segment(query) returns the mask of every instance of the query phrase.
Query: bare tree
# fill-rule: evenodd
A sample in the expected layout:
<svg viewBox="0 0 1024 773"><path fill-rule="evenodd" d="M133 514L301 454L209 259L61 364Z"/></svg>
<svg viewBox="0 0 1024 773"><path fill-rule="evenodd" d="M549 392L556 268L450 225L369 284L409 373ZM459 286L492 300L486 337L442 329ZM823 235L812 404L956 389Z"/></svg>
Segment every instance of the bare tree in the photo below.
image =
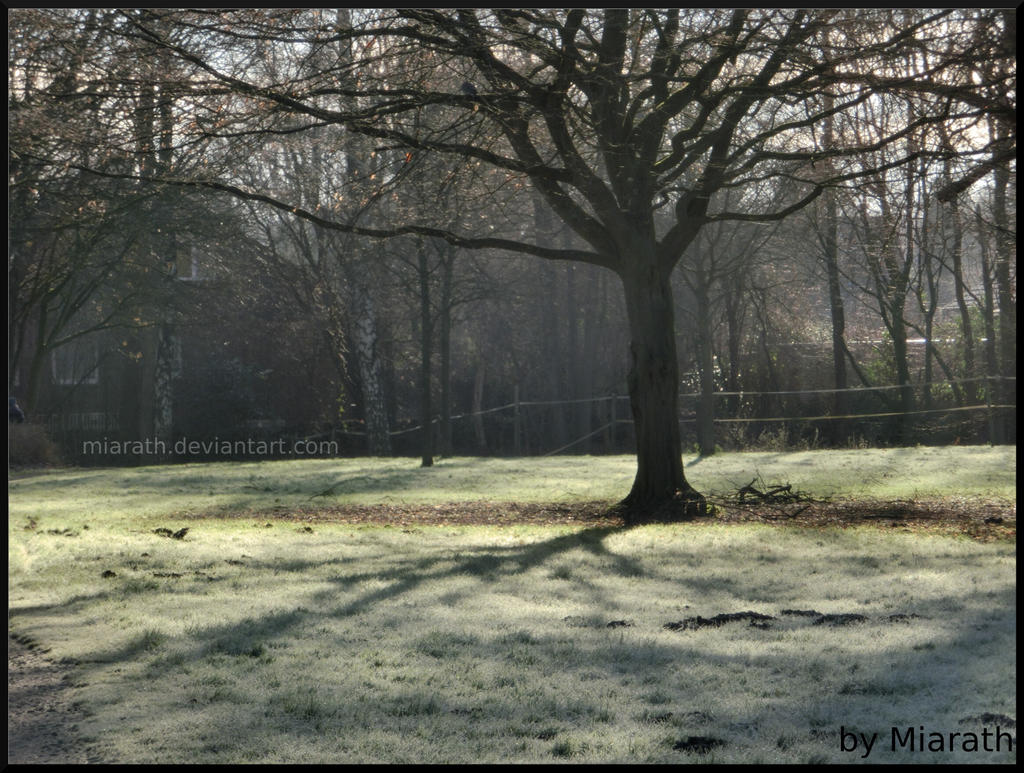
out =
<svg viewBox="0 0 1024 773"><path fill-rule="evenodd" d="M179 200L165 189L128 179L105 179L81 171L83 166L121 175L128 171L152 178L168 160L170 137L167 128L170 103L160 97L152 83L138 91L128 88L119 93L120 109L90 91L87 85L97 69L114 68L121 57L117 36L103 26L114 15L108 11L80 11L65 21L61 36L55 36L46 13L27 8L13 17L9 65L9 142L8 389L17 371L25 404L32 409L41 386L44 362L59 349L100 331L117 328L166 327L167 319L157 319L153 312L159 307L172 317L179 289L166 280L177 259L172 235L198 229L205 218L184 218ZM162 401L158 415L166 415L170 403ZM61 164L52 164L55 154L65 158Z"/></svg>
<svg viewBox="0 0 1024 773"><path fill-rule="evenodd" d="M963 82L962 58L992 18L961 11L772 10L556 11L496 10L354 12L349 25L321 11L154 11L125 15L119 30L144 53L172 57L193 72L174 86L185 91L196 116L184 141L207 145L216 160L219 150L331 124L376 140L379 149L465 157L500 170L527 195L539 195L579 239L570 247L533 243L515 228L465 234L419 221L369 227L243 187L217 162L201 174L168 175L168 180L215 189L282 209L327 227L375 238L414 234L470 248L492 248L609 268L622 282L631 341L628 383L637 442L637 476L624 504L630 517L687 517L705 512L705 499L688 484L683 471L677 414L678 376L671 275L682 254L707 224L719 221L766 221L784 218L819 197L827 182L800 170L832 158L836 170L827 185L840 185L880 171L878 165L849 163L868 151L893 150L874 156L881 168L894 168L921 154L899 143L923 126L988 109ZM824 149L815 139L817 127L829 116L849 115L882 93L903 90L920 95L917 114L894 128L863 133L861 142ZM786 196L760 211L715 209L716 193L770 180L786 180ZM271 47L292 62L288 78L257 78L249 66L258 48ZM924 70L910 78L901 66L908 48L923 56ZM320 64L318 52L341 43L353 54ZM397 184L398 170L380 177L381 188ZM662 228L654 214L663 207L670 216ZM826 28L831 34L829 47L818 44ZM452 90L452 74L464 83Z"/></svg>

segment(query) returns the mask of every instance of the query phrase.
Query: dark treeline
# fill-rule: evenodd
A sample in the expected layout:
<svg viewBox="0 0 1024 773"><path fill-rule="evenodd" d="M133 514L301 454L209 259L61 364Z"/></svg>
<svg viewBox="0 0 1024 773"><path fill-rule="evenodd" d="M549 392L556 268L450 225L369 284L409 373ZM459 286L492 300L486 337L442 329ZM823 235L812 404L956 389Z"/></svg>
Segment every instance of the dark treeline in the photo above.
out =
<svg viewBox="0 0 1024 773"><path fill-rule="evenodd" d="M640 344L666 323L674 346L680 447L707 455L720 448L1015 442L1015 14L1010 11L867 11L845 15L608 12L602 19L566 14L494 12L510 47L499 55L481 18L419 12L410 27L398 17L361 19L357 11L208 12L21 9L10 12L9 87L10 130L9 393L77 463L153 461L130 446L136 441L281 439L328 441L328 453L419 456L637 452L636 418L647 404ZM643 219L666 277L667 319L640 323L631 250L644 250L636 222ZM887 67L856 77L841 74L872 49ZM612 112L635 122L636 134L613 142ZM83 440L119 442L115 454L82 454ZM623 161L629 142L644 143L655 123L665 136ZM597 79L619 39L621 71ZM624 90L617 106L603 102L601 82ZM385 33L405 42L377 51ZM789 51L787 66L770 52Z"/></svg>

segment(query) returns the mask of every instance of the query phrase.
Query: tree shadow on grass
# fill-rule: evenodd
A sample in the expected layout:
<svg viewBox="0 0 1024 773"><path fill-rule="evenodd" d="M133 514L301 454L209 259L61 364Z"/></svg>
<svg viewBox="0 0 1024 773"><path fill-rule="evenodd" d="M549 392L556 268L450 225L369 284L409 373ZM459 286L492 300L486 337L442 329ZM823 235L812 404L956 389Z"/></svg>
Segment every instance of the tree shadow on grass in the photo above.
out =
<svg viewBox="0 0 1024 773"><path fill-rule="evenodd" d="M528 545L485 548L480 555L457 556L451 566L436 567L453 561L451 557L441 556L431 560L417 559L417 565L399 568L383 573L361 573L333 578L333 582L346 586L372 579L392 581L390 585L367 593L335 610L334 615L343 617L362 613L379 603L391 600L414 590L423 584L462 575L495 577L521 574L531 569L542 565L560 554L580 548L595 556L612 558L612 564L616 572L624 576L637 576L645 571L639 563L626 557L610 552L604 544L605 538L612 534L626 531L629 527L593 527Z"/></svg>
<svg viewBox="0 0 1024 773"><path fill-rule="evenodd" d="M904 649L858 655L856 664L813 649L764 647L756 657L713 644L727 633L758 639L772 634L737 624L722 631L687 631L658 640L609 632L534 634L519 631L467 634L438 628L405 644L440 675L452 664L469 664L480 672L502 675L493 687L470 692L429 686L431 681L366 683L354 694L325 674L310 673L301 684L284 685L268 693L260 689L262 671L254 667L235 693L205 698L225 710L204 716L204 738L221 740L205 747L206 754L256 754L273 761L292 761L274 744L287 737L293 749L308 746L325 755L324 734L393 738L377 762L406 761L434 762L439 748L459 749L467 761L474 761L465 748L484 747L488 732L508 746L522 745L524 762L532 755L559 756L559 749L586 733L646 733L654 722L663 746L646 750L653 758L632 761L679 762L709 760L705 753L686 752L686 740L705 736L722 741L717 757L757 745L760 752L780 755L762 760L803 763L826 760L838 751L840 725L862 732L879 732L888 744L888 727L904 724L981 731L956 725L959 719L993 709L980 695L976 705L954 708L930 704L929 670L934 662L956 662L963 671L937 680L975 680L974 670L986 667L957 654L973 650L988 619L986 610L963 615L956 636L940 638L928 650ZM198 631L205 651L257 662L268 641L302 623L304 614L292 610ZM580 692L573 681L537 678L524 694L517 686L522 670L545 669L546 658L553 657L571 674L581 669L606 675L617 684L633 684L625 701L607 704L601 689ZM826 665L819 687L793 693L793 681L817 660ZM770 698L755 692L737 703L749 673L752 685L778 673L779 692ZM164 708L180 726L188 727L196 708L180 703ZM367 761L371 743L356 740L354 758L334 761ZM159 679L181 659L152 665L151 675ZM872 761L884 761L890 750L880 742ZM142 647L123 650L124 658L137 657ZM730 674L739 684L723 683L717 673ZM1013 598L1003 593L998 603L1012 606ZM567 636L572 640L571 655L565 656ZM861 664L855 673L838 666ZM332 646L344 650L346 640Z"/></svg>
<svg viewBox="0 0 1024 773"><path fill-rule="evenodd" d="M332 616L345 617L368 611L378 604L396 599L415 590L424 584L458 576L497 577L519 574L541 565L559 555L580 548L595 556L612 559L611 566L622 576L631 577L644 574L641 563L609 551L603 542L608 535L629 530L628 526L588 528L526 545L485 548L481 551L468 550L453 559L450 555L420 556L382 572L359 572L330 578L334 584L347 587L366 581L387 581L387 587L370 591L328 613ZM81 594L65 601L12 608L10 618L19 627L35 618L50 617L62 611L71 614L93 603L114 600L122 596L158 598L166 594L204 596L209 585L205 582L168 587L145 576L113 579L132 584L129 592L118 586L91 594ZM198 645L188 658L200 657L212 642L233 641L239 636L246 640L258 640L260 631L269 640L287 635L290 628L303 621L310 612L301 609L263 615L257 623L251 619L202 627L189 635ZM138 656L153 647L143 635L117 647L75 657L80 662L113 662ZM333 564L342 565L350 562L340 558L324 560L261 561L250 566L250 570L299 574Z"/></svg>
<svg viewBox="0 0 1024 773"><path fill-rule="evenodd" d="M457 735L469 723L504 723L513 717L530 749L563 749L579 727L609 728L600 699L589 693L561 698L526 696L538 704L524 714L514 686L461 698L453 693L399 684L370 688L356 698L334 695L330 684L314 673L301 686L285 685L265 696L260 680L260 665L278 641L306 636L302 629L318 619L355 616L398 601L417 590L459 576L484 579L511 577L554 563L575 550L601 560L605 573L624 578L650 575L641 562L608 549L607 538L630 527L593 527L522 545L461 547L431 555L412 553L381 572L359 571L326 578L333 585L356 590L356 597L332 607L327 596L310 602L313 610L298 607L195 628L165 651L158 637L144 633L103 654L103 662L143 661L148 677L161 680L188 664L214 657L203 669L214 671L225 658L232 659L228 672L247 680L234 697L211 688L208 700L225 708L224 714L204 715L206 737L220 739L225 752L277 759L273 740L262 735L270 725L277 736L315 745L324 728L365 732L359 712L379 698L386 734L411 734L422 721L437 724L447 736ZM933 662L958 662L965 679L974 679L973 670L984 666L957 656L976 647L987 620L981 611L958 618L957 634L921 650L884 651L855 674L835 683L811 704L783 692L767 701L750 700L751 707L735 711L715 707L712 728L688 718L696 706L714 705L720 695L705 683L687 691L700 698L680 702L678 691L658 687L663 676L691 662L695 668L744 669L791 675L803 673L809 659L845 665L833 656L765 647L757 657L720 651L707 643L710 632L686 632L667 640L608 633L533 634L503 631L462 636L438 623L435 633L411 642L415 653L441 668L463 651L498 674L531 667L528 660L574 644L573 664L637 683L657 679L647 692L633 688L632 697L649 701L651 716L664 717L666 742L660 761L693 761L694 755L673 751L672 743L703 734L726 741L725 751L762 733L779 733L778 744L812 745L814 734L827 734L832 748L838 743L838 724L873 732L907 719L887 703L907 702L921 691L905 673L925 673ZM328 566L351 566L351 559L288 561L287 572L299 574ZM862 560L853 554L835 562L834 570L855 579L865 572ZM194 722L195 706L161 706L185 727ZM687 590L706 591L721 589L695 573L682 581ZM1013 597L1003 592L986 599L993 609L1012 608ZM819 716L823 724L786 726L787 717ZM922 600L913 611L933 617L942 606ZM739 602L751 598L751 589L738 585L729 591ZM249 567L262 573L282 569L270 561ZM383 587L360 591L357 586L370 580L388 583ZM929 705L911 724L931 722ZM175 592L202 593L202 584L192 584ZM998 708L980 703L963 715ZM351 645L347 636L328 646L341 649ZM19 618L43 612L40 608L18 611ZM427 752L434 747L420 743L409 748ZM167 587L140 592L158 597ZM75 602L78 608L90 600L84 596ZM754 638L771 634L749 630ZM892 687L895 673L901 682Z"/></svg>

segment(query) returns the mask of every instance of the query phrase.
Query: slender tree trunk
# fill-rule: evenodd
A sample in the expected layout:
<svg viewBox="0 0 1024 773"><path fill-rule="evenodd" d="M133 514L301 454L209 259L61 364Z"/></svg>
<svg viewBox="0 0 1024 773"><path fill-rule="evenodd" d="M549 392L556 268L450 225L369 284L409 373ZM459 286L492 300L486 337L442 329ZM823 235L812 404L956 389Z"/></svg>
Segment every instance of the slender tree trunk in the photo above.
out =
<svg viewBox="0 0 1024 773"><path fill-rule="evenodd" d="M580 376L579 372L580 354L578 341L579 337L579 312L577 300L577 279L582 267L571 264L566 267L566 292L564 304L566 315L566 350L565 354L566 372L566 398L571 401L580 398L579 389ZM570 441L574 441L579 437L574 404L570 402L562 410L565 417L565 422ZM568 246L570 242L566 236L563 243Z"/></svg>
<svg viewBox="0 0 1024 773"><path fill-rule="evenodd" d="M1000 404L1016 406L1016 333L1015 276L1011 277L1011 266L1016 264L1015 231L1011 231L1008 216L1007 199L1010 177L1009 165L1004 162L997 166L994 173L993 218L995 226L995 256L994 275L998 300L999 374L1002 378L996 391ZM1012 145L1015 135L1015 127L1006 118L997 118L993 123L994 132L993 156ZM1014 409L1000 409L1002 421L996 420L1000 442L1014 443L1016 436L1016 413ZM1003 41L1006 50L1015 51L1016 11L1004 9Z"/></svg>
<svg viewBox="0 0 1024 773"><path fill-rule="evenodd" d="M727 401L728 415L733 418L738 417L741 409L740 396L736 393L740 392L740 382L742 326L742 288L734 288L725 293L725 306L728 329L727 333L728 339L727 345L729 357L727 383L727 391L732 392Z"/></svg>
<svg viewBox="0 0 1024 773"><path fill-rule="evenodd" d="M993 379L998 376L998 357L996 340L994 275L988 240L985 236L985 223L979 210L975 214L979 238L979 243L981 256L984 303L982 310L984 325L984 344L983 351L986 380L984 386L987 402L998 401L1000 394L999 390L993 390L994 383ZM1003 442L1001 423L996 421L990 415L988 443L998 444Z"/></svg>
<svg viewBox="0 0 1024 773"><path fill-rule="evenodd" d="M353 342L360 378L363 400L363 409L367 438L367 452L373 456L390 456L392 452L389 431L389 427L380 356L378 350L378 335L376 323L376 310L372 295L362 283L352 281L350 299L353 309Z"/></svg>
<svg viewBox="0 0 1024 773"><path fill-rule="evenodd" d="M930 410L933 406L933 395L932 388L935 354L937 348L934 344L934 320L938 305L938 284L941 277L941 265L937 271L929 247L928 235L933 230L927 207L921 207L921 228L917 235L919 259L922 265L924 277L923 285L919 275L916 291L919 309L924 321L924 336L925 340L924 367L922 390L922 403L924 410ZM912 226L908 225L908 242L913 234Z"/></svg>
<svg viewBox="0 0 1024 773"><path fill-rule="evenodd" d="M715 451L714 420L714 358L712 337L713 331L707 275L702 274L697 277L695 285L697 330L697 345L700 392L697 416L697 435L700 456L712 456Z"/></svg>
<svg viewBox="0 0 1024 773"><path fill-rule="evenodd" d="M908 238L903 255L899 255L899 244L890 236L890 242L880 242L877 262L872 269L876 285L876 295L882 320L892 340L892 352L898 391L898 410L900 415L896 417L892 439L899 443L907 442L909 418L905 415L913 409L913 397L908 359L907 332L905 314L912 245ZM885 196L887 192L882 185L881 211L880 220L883 226L891 222L890 207ZM908 181L907 195L908 200L912 187L912 181ZM907 219L911 219L908 208Z"/></svg>
<svg viewBox="0 0 1024 773"><path fill-rule="evenodd" d="M577 437L585 439L578 445L577 450L582 453L589 453L592 449L592 438L588 437L592 430L592 421L594 404L588 400L594 396L594 368L597 355L597 317L599 305L596 297L597 267L585 266L582 273L583 302L581 306L582 338L580 351L582 355L578 361L577 399L582 401L576 404L577 422Z"/></svg>
<svg viewBox="0 0 1024 773"><path fill-rule="evenodd" d="M485 430L482 413L483 407L483 396L486 368L484 359L478 358L475 371L472 405L474 431L477 449L478 453L484 454L488 452Z"/></svg>
<svg viewBox="0 0 1024 773"><path fill-rule="evenodd" d="M46 345L46 332L48 315L46 304L42 304L38 313L35 328L35 339L33 343L33 349L27 373L22 374L24 385L22 407L27 413L36 409L38 396L42 386L43 372L49 349Z"/></svg>
<svg viewBox="0 0 1024 773"><path fill-rule="evenodd" d="M560 448L568 442L564 408L557 401L565 399L567 394L565 390L566 354L563 347L564 340L561 313L562 305L559 301L559 285L564 267L546 262L541 268L541 274L546 290L540 313L544 322L543 327L548 333L543 337L544 357L546 376L546 397L554 403L549 407L550 429L544 443L553 448Z"/></svg>
<svg viewBox="0 0 1024 773"><path fill-rule="evenodd" d="M373 278L367 272L368 247L355 240L347 240L345 252L335 252L336 263L344 273L349 290L349 302L353 308L355 351L362 389L364 418L367 437L367 452L373 456L390 456L392 452L388 406L378 332L378 318L373 294L370 288ZM357 201L367 195L365 177L372 177L375 154L371 153L367 138L353 134L346 137L342 150L347 171L346 184ZM354 56L350 41L343 39L338 43L337 56L342 62L351 63ZM338 8L335 17L339 29L350 29L351 17L349 8ZM322 174L319 154L323 151L318 143L313 149L318 182ZM353 109L358 100L353 97L341 97L339 102L342 109ZM360 215L370 226L374 210L368 207Z"/></svg>
<svg viewBox="0 0 1024 773"><path fill-rule="evenodd" d="M157 327L156 360L153 386L154 392L154 407L153 430L157 449L164 452L157 455L164 459L170 452L173 442L173 382L177 372L178 344L172 324L164 322Z"/></svg>
<svg viewBox="0 0 1024 773"><path fill-rule="evenodd" d="M844 390L848 389L848 379L846 367L845 322L845 310L841 290L838 254L838 220L836 195L834 190L830 189L825 192L824 257L827 279L831 324L833 376L834 395L832 408L835 416L845 416L849 414L847 394ZM845 445L848 431L846 420L837 419L832 422L832 442L836 445ZM831 120L826 126L831 130Z"/></svg>
<svg viewBox="0 0 1024 773"><path fill-rule="evenodd" d="M562 324L560 318L561 303L558 298L559 279L565 269L561 266L545 260L538 268L543 293L539 311L543 329L547 332L541 343L541 361L546 375L544 387L546 399L556 401L565 398L562 375L566 359L562 350ZM561 405L553 404L547 410L551 425L541 439L541 443L552 448L559 448L567 443L564 412ZM553 240L555 235L553 227L550 205L539 197L534 200L534 219L538 244Z"/></svg>
<svg viewBox="0 0 1024 773"><path fill-rule="evenodd" d="M1005 405L1015 405L1016 397L1015 381L1016 331L1015 285L1010 268L1015 262L1015 247L1008 216L1007 197L1010 176L1008 168L1002 164L995 169L995 183L993 199L993 219L995 227L995 250L994 273L998 305L998 343L1000 387L997 391L999 402ZM1004 419L1001 423L1002 442L1015 443L1015 411L1001 409ZM1006 130L1001 126L1001 133L1005 136Z"/></svg>
<svg viewBox="0 0 1024 773"><path fill-rule="evenodd" d="M455 255L455 247L445 244L442 260L442 274L439 343L440 355L439 393L441 417L440 430L440 452L442 456L449 457L453 454L452 424L451 375L452 280Z"/></svg>
<svg viewBox="0 0 1024 773"><path fill-rule="evenodd" d="M835 416L849 416L848 383L846 364L847 348L845 342L845 312L840 283L838 240L838 206L836 189L829 187L823 193L824 210L823 257L826 272L831 324L833 376L833 394L832 409ZM846 445L849 432L847 419L835 419L828 423L832 444L838 446ZM827 150L835 147L833 115L829 114L823 121L823 145ZM824 106L827 111L834 109L834 96L827 92L824 96ZM827 175L835 175L835 165L830 157L826 162Z"/></svg>
<svg viewBox="0 0 1024 773"><path fill-rule="evenodd" d="M678 418L678 373L672 292L668 274L654 266L633 263L622 275L631 340L628 384L637 444L637 474L630 493L623 503L630 518L636 521L652 518L688 519L706 513L706 501L686 480L683 469Z"/></svg>
<svg viewBox="0 0 1024 773"><path fill-rule="evenodd" d="M958 204L954 201L950 206L949 217L952 223L953 233L952 257L954 281L954 291L960 316L964 373L966 380L977 377L974 332L969 306L966 300L966 286L962 264L963 242L963 227ZM965 385L964 391L967 404L973 405L977 399L978 387L976 383L969 381Z"/></svg>
<svg viewBox="0 0 1024 773"><path fill-rule="evenodd" d="M896 438L899 443L907 442L909 417L905 415L913 410L913 394L911 384L911 377L908 358L907 335L907 329L904 319L904 305L900 299L894 299L889 307L890 323L889 328L891 332L897 383L899 387L899 408L900 414L897 418L896 427Z"/></svg>
<svg viewBox="0 0 1024 773"><path fill-rule="evenodd" d="M9 396L15 396L15 383L18 379L23 383L25 379L24 369L20 368L26 335L25 324L18 324L16 333L13 325L9 327L8 374L8 392Z"/></svg>
<svg viewBox="0 0 1024 773"><path fill-rule="evenodd" d="M933 336L934 322L932 312L925 315L925 326L924 335L925 341L924 366L922 380L922 405L924 410L931 410L933 406L933 395L931 385L933 381L933 364L935 347L933 345Z"/></svg>
<svg viewBox="0 0 1024 773"><path fill-rule="evenodd" d="M951 268L954 284L954 293L960 318L961 361L963 366L962 378L967 379L963 390L966 405L974 405L977 399L978 384L969 380L977 377L976 356L976 344L974 334L974 328L967 299L967 284L965 280L963 262L963 242L964 230L960 204L955 198L939 211L944 233L948 231L952 240L948 251L952 263ZM942 183L944 187L952 183L951 161L947 160L944 165ZM944 150L951 151L955 149L944 127L941 131Z"/></svg>
<svg viewBox="0 0 1024 773"><path fill-rule="evenodd" d="M421 239L417 240L421 319L421 367L420 372L421 420L422 429L421 440L421 467L429 467L433 465L433 426L431 386L431 355L432 323L431 318L429 276L426 248Z"/></svg>
<svg viewBox="0 0 1024 773"><path fill-rule="evenodd" d="M896 366L902 414L900 418L900 443L908 442L911 419L908 415L914 408L914 402L907 341L908 329L906 322L906 301L910 283L909 279L911 268L914 264L914 255L915 241L913 232L916 196L916 178L914 168L907 166L906 171L908 179L905 195L906 220L905 225L905 253L894 289L892 312L896 358Z"/></svg>
<svg viewBox="0 0 1024 773"><path fill-rule="evenodd" d="M155 404L156 408L156 435L165 441L167 454L169 455L173 440L173 417L174 381L180 375L181 343L173 324L165 320L160 326ZM173 159L174 137L174 98L167 93L161 92L158 102L159 130L157 160L161 172L169 172ZM164 269L169 276L177 275L178 253L178 241L173 230L167 229L160 241L164 253L162 257ZM166 205L169 212L173 203L167 200ZM169 191L168 196L176 195Z"/></svg>

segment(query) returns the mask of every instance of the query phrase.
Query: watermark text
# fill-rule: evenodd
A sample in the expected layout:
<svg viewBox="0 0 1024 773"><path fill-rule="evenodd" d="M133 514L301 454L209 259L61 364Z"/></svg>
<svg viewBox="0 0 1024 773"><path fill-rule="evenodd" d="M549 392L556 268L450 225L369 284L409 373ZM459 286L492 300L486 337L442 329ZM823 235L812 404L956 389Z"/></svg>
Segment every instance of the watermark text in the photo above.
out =
<svg viewBox="0 0 1024 773"><path fill-rule="evenodd" d="M199 440L184 437L171 442L156 438L149 438L133 440L120 440L104 438L100 440L87 440L82 442L82 454L103 456L206 457L224 456L229 458L252 457L325 456L335 456L339 454L339 447L336 441L309 439L290 440L224 439L218 438Z"/></svg>

